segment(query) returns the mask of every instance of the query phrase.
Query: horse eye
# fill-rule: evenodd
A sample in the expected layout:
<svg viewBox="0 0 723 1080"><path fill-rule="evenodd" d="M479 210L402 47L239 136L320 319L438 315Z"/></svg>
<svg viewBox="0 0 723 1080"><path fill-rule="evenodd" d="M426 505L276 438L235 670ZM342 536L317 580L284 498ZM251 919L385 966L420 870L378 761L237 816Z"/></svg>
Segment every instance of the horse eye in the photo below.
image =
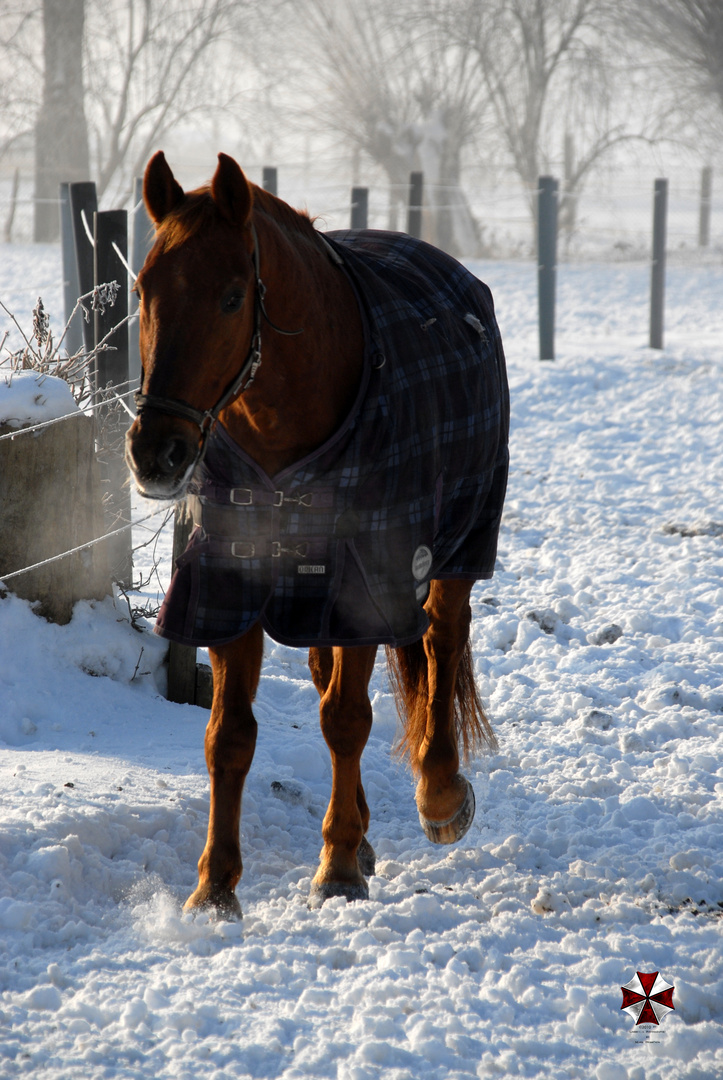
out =
<svg viewBox="0 0 723 1080"><path fill-rule="evenodd" d="M221 302L221 309L223 313L230 314L238 312L242 307L244 300L244 294L237 291L233 291L226 295Z"/></svg>

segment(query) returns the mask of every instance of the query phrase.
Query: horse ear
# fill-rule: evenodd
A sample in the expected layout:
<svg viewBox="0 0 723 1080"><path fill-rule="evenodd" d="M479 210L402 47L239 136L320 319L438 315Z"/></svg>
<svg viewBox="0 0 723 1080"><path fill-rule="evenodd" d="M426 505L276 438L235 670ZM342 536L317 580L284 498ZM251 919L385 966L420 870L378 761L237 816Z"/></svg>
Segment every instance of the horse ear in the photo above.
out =
<svg viewBox="0 0 723 1080"><path fill-rule="evenodd" d="M175 179L171 170L166 161L163 151L158 151L150 160L146 168L144 177L143 198L149 214L154 223L158 224L174 209L178 206L185 196L182 188Z"/></svg>
<svg viewBox="0 0 723 1080"><path fill-rule="evenodd" d="M222 215L230 222L244 227L250 218L253 199L251 188L243 172L234 159L223 153L219 153L217 169L211 182L211 195Z"/></svg>

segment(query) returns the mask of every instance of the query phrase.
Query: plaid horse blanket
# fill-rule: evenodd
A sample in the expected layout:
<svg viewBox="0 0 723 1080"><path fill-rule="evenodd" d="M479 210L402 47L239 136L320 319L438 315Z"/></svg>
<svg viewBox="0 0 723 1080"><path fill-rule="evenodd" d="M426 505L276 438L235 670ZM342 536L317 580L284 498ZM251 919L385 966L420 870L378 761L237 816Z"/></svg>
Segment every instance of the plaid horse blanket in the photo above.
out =
<svg viewBox="0 0 723 1080"><path fill-rule="evenodd" d="M379 231L346 231L324 234L356 291L365 331L365 369L355 405L338 431L313 453L276 476L268 477L218 423L209 438L206 454L192 481L189 498L196 526L177 567L157 621L157 632L174 641L204 646L225 643L243 634L260 620L274 640L292 645L408 644L422 636L429 622L422 607L432 578L482 579L492 577L508 470L509 400L504 356L489 289L449 255L406 235Z"/></svg>

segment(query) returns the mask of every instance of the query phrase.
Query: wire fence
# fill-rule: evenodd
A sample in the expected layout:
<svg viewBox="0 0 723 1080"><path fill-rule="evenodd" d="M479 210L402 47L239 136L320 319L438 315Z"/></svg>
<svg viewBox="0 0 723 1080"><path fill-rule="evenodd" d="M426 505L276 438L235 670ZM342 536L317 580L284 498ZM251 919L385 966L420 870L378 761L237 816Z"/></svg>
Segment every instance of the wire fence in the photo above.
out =
<svg viewBox="0 0 723 1080"><path fill-rule="evenodd" d="M167 522L170 512L168 506L164 505L151 513L136 520L126 521L120 526L96 538L35 563L23 567L9 573L4 573L0 579L0 587L10 581L28 573L58 562L73 555L87 550L112 538L123 534L142 525L164 513L166 517L160 528Z"/></svg>
<svg viewBox="0 0 723 1080"><path fill-rule="evenodd" d="M602 173L574 200L574 211L560 229L559 258L575 259L627 260L650 258L652 241L653 177L619 172ZM483 248L472 253L494 258L534 258L536 245L533 217L537 191L525 191L509 177L504 180L476 176L473 171L466 178L464 200L480 226L476 240ZM670 255L683 254L723 260L723 184L709 196L709 242L704 249L700 246L701 180L689 170L669 180L667 243ZM293 205L305 207L323 228L348 228L352 209L351 185L292 164L278 167L279 195ZM15 184L0 176L0 223L6 242L23 243L31 240L35 202L29 180ZM378 180L368 187L368 228L404 228L409 186L386 184ZM118 516L111 529L93 540L3 576L0 584L99 544L133 529L148 530L148 523L165 512L165 525L171 512L164 506L134 520ZM452 210L460 207L460 188L448 185L425 185L425 209ZM133 413L126 401L134 388L127 382L105 387L102 399L84 407L84 413L103 408L111 398L132 417ZM74 415L78 411L0 434L0 442L31 436ZM261 182L261 166L248 169L249 178ZM127 208L132 212L139 207L129 196ZM141 546L154 542L155 530Z"/></svg>
<svg viewBox="0 0 723 1080"><path fill-rule="evenodd" d="M600 168L575 198L573 215L561 223L561 258L618 260L650 256L654 178L667 173L650 168L630 170ZM534 192L525 190L516 175L499 170L492 176L480 168L469 168L462 176L461 187L431 184L425 179L425 209L455 212L464 201L478 225L478 236L470 235L468 256L482 254L491 258L533 258L535 249L533 212ZM278 195L295 207L306 209L325 230L350 227L352 176L334 176L321 167L312 170L307 163L278 164ZM668 248L673 258L676 252L698 252L701 176L700 168L682 167L679 171L669 170ZM31 178L22 176L13 201L13 177L0 175L0 234L5 242L28 243L32 240L35 203ZM377 174L359 177L353 182L368 188L368 227L381 229L405 229L408 185L387 183ZM710 212L710 252L720 255L723 250L723 168L714 173ZM261 184L263 167L254 162L246 169L250 179ZM129 211L136 209L130 193L125 203Z"/></svg>

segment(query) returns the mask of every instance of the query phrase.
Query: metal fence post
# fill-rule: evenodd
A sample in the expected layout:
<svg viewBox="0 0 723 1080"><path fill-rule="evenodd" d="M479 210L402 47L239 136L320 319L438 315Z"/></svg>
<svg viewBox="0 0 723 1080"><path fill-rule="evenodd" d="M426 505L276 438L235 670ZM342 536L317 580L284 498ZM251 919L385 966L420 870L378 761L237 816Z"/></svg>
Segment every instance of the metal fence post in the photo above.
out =
<svg viewBox="0 0 723 1080"><path fill-rule="evenodd" d="M94 260L92 235L94 215L97 210L97 201L96 186L94 182L69 183L69 194L78 282L81 296L89 293L94 287ZM91 352L94 346L94 329L93 322L82 319L82 329L84 345L87 352Z"/></svg>
<svg viewBox="0 0 723 1080"><path fill-rule="evenodd" d="M710 240L710 230L712 195L712 166L706 166L702 169L701 176L701 188L699 218L699 233L698 244L702 247L708 247Z"/></svg>
<svg viewBox="0 0 723 1080"><path fill-rule="evenodd" d="M276 167L268 166L264 166L262 170L262 186L264 190L275 196L278 196L278 173Z"/></svg>
<svg viewBox="0 0 723 1080"><path fill-rule="evenodd" d="M127 320L128 308L127 272L113 245L127 258L127 214L124 209L96 213L94 217L94 286L116 281L120 285L114 305L96 309L94 316L95 348L107 337L106 346L98 354L95 361L95 390L101 394L107 386L117 387L118 395L127 395L129 388L129 353ZM114 398L101 410L99 444L99 454L106 492L106 523L109 531L131 521L131 502L127 471L124 459L124 438L128 425L128 415ZM129 529L108 542L109 559L112 576L126 588L132 584L132 537Z"/></svg>
<svg viewBox="0 0 723 1080"><path fill-rule="evenodd" d="M651 279L650 333L650 348L663 349L664 302L666 263L666 237L668 186L668 179L656 179L654 187L653 240Z"/></svg>
<svg viewBox="0 0 723 1080"><path fill-rule="evenodd" d="M555 299L556 287L558 195L559 185L557 179L549 176L542 176L538 182L538 296L540 360L554 360Z"/></svg>
<svg viewBox="0 0 723 1080"><path fill-rule="evenodd" d="M368 188L364 187L352 187L351 194L351 221L350 225L351 229L367 229L368 225Z"/></svg>
<svg viewBox="0 0 723 1080"><path fill-rule="evenodd" d="M407 231L410 236L420 239L422 232L423 184L423 172L413 172L410 174Z"/></svg>
<svg viewBox="0 0 723 1080"><path fill-rule="evenodd" d="M68 355L73 356L83 348L83 316L81 311L77 312L70 322L74 307L81 293L75 252L73 228L69 189L69 183L60 183L60 226L64 300L64 320L68 325L63 345Z"/></svg>

